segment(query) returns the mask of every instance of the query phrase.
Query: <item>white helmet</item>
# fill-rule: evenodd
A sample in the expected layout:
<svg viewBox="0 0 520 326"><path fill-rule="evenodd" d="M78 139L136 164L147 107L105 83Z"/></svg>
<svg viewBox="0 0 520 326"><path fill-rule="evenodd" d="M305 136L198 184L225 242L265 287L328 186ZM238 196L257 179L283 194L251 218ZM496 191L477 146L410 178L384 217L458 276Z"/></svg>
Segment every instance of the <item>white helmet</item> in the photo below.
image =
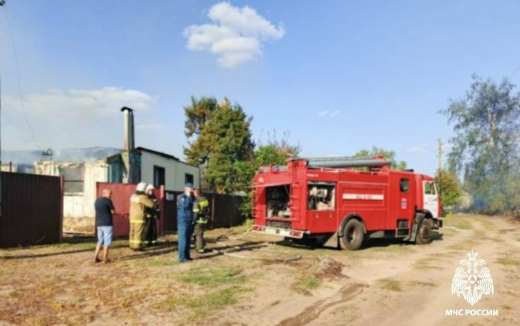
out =
<svg viewBox="0 0 520 326"><path fill-rule="evenodd" d="M146 192L148 192L150 190L155 190L154 186L150 184L146 187Z"/></svg>
<svg viewBox="0 0 520 326"><path fill-rule="evenodd" d="M145 182L141 182L137 185L136 190L136 191L143 192L145 192L146 186L147 186Z"/></svg>

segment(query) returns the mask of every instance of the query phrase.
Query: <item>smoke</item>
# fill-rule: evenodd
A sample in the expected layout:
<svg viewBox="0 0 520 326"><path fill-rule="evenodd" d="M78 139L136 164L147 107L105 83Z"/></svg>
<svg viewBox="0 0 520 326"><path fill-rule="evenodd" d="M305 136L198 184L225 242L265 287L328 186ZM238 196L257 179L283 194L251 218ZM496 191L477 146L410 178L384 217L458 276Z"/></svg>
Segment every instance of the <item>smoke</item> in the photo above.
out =
<svg viewBox="0 0 520 326"><path fill-rule="evenodd" d="M103 147L94 147L81 149L72 148L53 150L52 160L58 162L81 162L100 159L120 153L122 149ZM32 164L35 162L43 160L50 160L51 156L44 156L41 151L30 150L22 151L6 151L2 150L2 162L5 163L11 162L17 164Z"/></svg>

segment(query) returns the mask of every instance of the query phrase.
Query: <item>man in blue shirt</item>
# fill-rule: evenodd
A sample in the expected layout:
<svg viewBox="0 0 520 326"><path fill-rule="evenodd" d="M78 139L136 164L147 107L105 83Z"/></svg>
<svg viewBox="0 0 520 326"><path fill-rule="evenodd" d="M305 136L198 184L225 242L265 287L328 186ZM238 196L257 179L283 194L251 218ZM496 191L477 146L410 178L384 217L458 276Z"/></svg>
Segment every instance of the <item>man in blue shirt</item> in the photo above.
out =
<svg viewBox="0 0 520 326"><path fill-rule="evenodd" d="M102 192L102 196L95 200L96 221L98 241L95 252L95 263L100 262L99 255L102 246L103 248L103 260L105 264L110 261L108 257L109 252L109 248L112 244L113 228L113 222L112 218L115 210L111 199L112 193L110 189L104 189Z"/></svg>
<svg viewBox="0 0 520 326"><path fill-rule="evenodd" d="M192 224L193 226L193 205L194 201L193 192L193 185L190 183L185 184L184 193L177 197L177 209L178 243L179 262L183 263L187 261L192 260L190 256L190 245L191 235L193 231Z"/></svg>

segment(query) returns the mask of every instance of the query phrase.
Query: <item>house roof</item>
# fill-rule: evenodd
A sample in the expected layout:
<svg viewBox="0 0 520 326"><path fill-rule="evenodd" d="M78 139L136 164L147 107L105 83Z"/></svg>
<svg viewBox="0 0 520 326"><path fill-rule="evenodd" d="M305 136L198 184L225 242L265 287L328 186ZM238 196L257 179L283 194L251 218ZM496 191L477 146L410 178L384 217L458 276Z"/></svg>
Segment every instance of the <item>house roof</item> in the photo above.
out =
<svg viewBox="0 0 520 326"><path fill-rule="evenodd" d="M160 152L142 147L137 147L136 150L142 152L146 152L161 156L168 159L172 159L177 161L181 161L178 158L172 155Z"/></svg>

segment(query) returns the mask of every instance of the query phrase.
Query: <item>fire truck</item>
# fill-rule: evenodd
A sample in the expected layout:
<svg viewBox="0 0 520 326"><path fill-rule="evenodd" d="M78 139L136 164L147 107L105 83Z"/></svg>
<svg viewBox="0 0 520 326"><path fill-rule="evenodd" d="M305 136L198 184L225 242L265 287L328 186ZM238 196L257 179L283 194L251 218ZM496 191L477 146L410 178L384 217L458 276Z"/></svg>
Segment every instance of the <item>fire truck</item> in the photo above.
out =
<svg viewBox="0 0 520 326"><path fill-rule="evenodd" d="M301 158L289 160L285 166L262 166L253 179L253 215L256 221L251 231L280 236L295 242L305 242L309 241L323 245L352 250L358 250L366 240L377 238L395 238L426 245L432 241L432 230L442 228L441 205L437 185L432 177L407 170L396 170L388 168L392 162L381 156L371 158L356 159L343 157L329 158Z"/></svg>

